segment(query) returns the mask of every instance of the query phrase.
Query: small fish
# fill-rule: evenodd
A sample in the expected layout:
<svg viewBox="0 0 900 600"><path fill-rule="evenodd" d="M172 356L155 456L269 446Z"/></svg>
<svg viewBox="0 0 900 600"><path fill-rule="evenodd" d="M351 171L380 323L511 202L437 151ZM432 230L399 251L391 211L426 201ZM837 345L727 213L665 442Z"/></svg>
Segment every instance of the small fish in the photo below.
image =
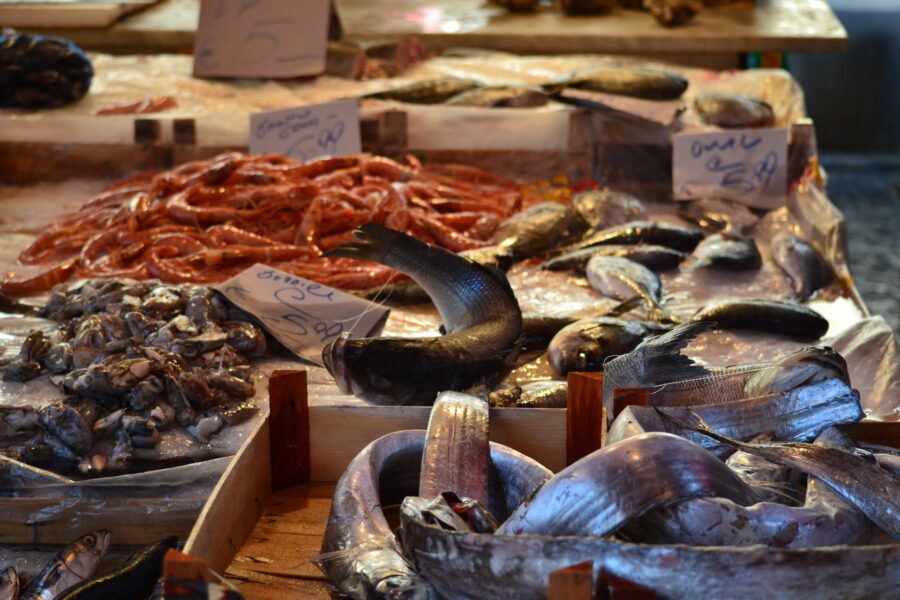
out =
<svg viewBox="0 0 900 600"><path fill-rule="evenodd" d="M710 236L703 240L696 248L693 253L694 261L692 268L706 268L725 271L742 270L758 270L762 264L762 259L755 242L752 238L730 232L722 232Z"/></svg>
<svg viewBox="0 0 900 600"><path fill-rule="evenodd" d="M0 600L16 600L19 596L19 591L20 583L18 573L15 567L9 567L0 574Z"/></svg>
<svg viewBox="0 0 900 600"><path fill-rule="evenodd" d="M516 262L538 255L551 249L575 240L587 230L587 223L571 206L555 202L543 202L521 212L501 223L495 233L494 240L499 248Z"/></svg>
<svg viewBox="0 0 900 600"><path fill-rule="evenodd" d="M107 529L99 529L80 537L60 551L29 583L22 592L19 600L54 600L65 590L94 576L109 547L111 535Z"/></svg>
<svg viewBox="0 0 900 600"><path fill-rule="evenodd" d="M510 389L491 392L488 398L489 403L491 407L549 408L563 408L567 407L568 393L566 381L534 381L510 388Z"/></svg>
<svg viewBox="0 0 900 600"><path fill-rule="evenodd" d="M440 78L409 83L398 87L369 94L367 97L419 104L439 104L461 93L479 87L474 81L455 78Z"/></svg>
<svg viewBox="0 0 900 600"><path fill-rule="evenodd" d="M600 245L608 245L652 244L664 246L685 252L691 252L705 236L700 232L660 222L634 221L625 224L605 229L586 237L577 244L577 248L583 248Z"/></svg>
<svg viewBox="0 0 900 600"><path fill-rule="evenodd" d="M500 86L496 87L481 87L465 91L455 95L444 102L445 105L454 106L494 107L525 108L544 106L549 100L548 95L541 90L525 87Z"/></svg>
<svg viewBox="0 0 900 600"><path fill-rule="evenodd" d="M578 71L548 84L544 87L555 92L567 86L605 93L628 96L652 100L674 100L680 98L688 86L688 81L678 73L666 70L645 68L611 67L595 67Z"/></svg>
<svg viewBox="0 0 900 600"><path fill-rule="evenodd" d="M755 373L749 378L744 388L745 394L750 397L789 391L798 387L830 379L836 379L850 385L848 367L845 359L831 348L818 346L803 348L784 357Z"/></svg>
<svg viewBox="0 0 900 600"><path fill-rule="evenodd" d="M650 509L684 499L704 496L727 497L741 504L749 504L757 501L756 494L719 459L695 444L675 435L664 433L646 433L609 445L582 458L555 475L501 525L496 534L605 537Z"/></svg>
<svg viewBox="0 0 900 600"><path fill-rule="evenodd" d="M691 321L712 321L718 329L748 329L775 333L805 339L817 339L824 335L828 329L828 321L815 311L800 304L770 300L739 298L717 301L701 309L691 317Z"/></svg>
<svg viewBox="0 0 900 600"><path fill-rule="evenodd" d="M100 600L116 598L148 598L162 575L164 557L167 551L176 547L177 537L169 536L146 547L114 568L104 572L97 576L86 580L65 590L62 594L58 595L55 600Z"/></svg>
<svg viewBox="0 0 900 600"><path fill-rule="evenodd" d="M799 301L806 301L813 293L829 284L834 279L834 274L831 268L819 252L809 243L791 234L779 234L773 238L771 245L772 253L775 261L787 275Z"/></svg>
<svg viewBox="0 0 900 600"><path fill-rule="evenodd" d="M431 403L439 391L462 390L484 383L497 382L511 370L520 350L522 339L522 316L516 298L504 274L402 233L369 222L358 229L356 235L361 241L339 247L324 254L380 262L410 275L428 292L442 319L447 336L421 339L381 338L350 339L346 333L323 349L323 361L343 392L353 394L368 401L385 404Z"/></svg>
<svg viewBox="0 0 900 600"><path fill-rule="evenodd" d="M722 230L740 233L759 222L759 218L751 209L740 203L721 198L712 197L699 199L690 201L680 202L678 212L679 216L707 230L718 231Z"/></svg>
<svg viewBox="0 0 900 600"><path fill-rule="evenodd" d="M740 94L716 92L706 92L696 96L693 103L694 109L703 121L709 124L724 128L740 128L769 127L773 125L775 121L774 112L769 104L759 99Z"/></svg>
<svg viewBox="0 0 900 600"><path fill-rule="evenodd" d="M638 295L647 306L651 317L657 320L675 320L661 307L663 291L663 287L658 277L647 267L625 258L614 256L595 255L589 260L585 270L589 282L592 288L605 296L616 298L623 301Z"/></svg>
<svg viewBox="0 0 900 600"><path fill-rule="evenodd" d="M594 255L611 256L625 258L642 265L653 271L664 271L672 269L678 266L684 258L684 253L674 249L663 246L650 244L638 244L634 245L609 245L593 246L567 252L549 260L541 265L542 269L551 271L572 270L583 273L588 262Z"/></svg>
<svg viewBox="0 0 900 600"><path fill-rule="evenodd" d="M523 351L546 348L553 338L564 328L580 320L598 317L613 317L622 315L641 306L642 302L640 297L636 296L612 306L599 303L583 311L579 311L579 316L575 317L569 316L556 316L533 313L523 313Z"/></svg>
<svg viewBox="0 0 900 600"><path fill-rule="evenodd" d="M622 355L631 351L650 335L667 331L670 327L648 322L629 321L614 317L598 317L579 320L561 329L551 341L548 347L548 359L558 373L564 375L574 371L602 371L605 363L610 357Z"/></svg>
<svg viewBox="0 0 900 600"><path fill-rule="evenodd" d="M575 194L572 198L571 203L575 210L588 224L592 230L610 227L646 218L646 214L643 204L638 198L626 193L605 188L600 190L589 190Z"/></svg>

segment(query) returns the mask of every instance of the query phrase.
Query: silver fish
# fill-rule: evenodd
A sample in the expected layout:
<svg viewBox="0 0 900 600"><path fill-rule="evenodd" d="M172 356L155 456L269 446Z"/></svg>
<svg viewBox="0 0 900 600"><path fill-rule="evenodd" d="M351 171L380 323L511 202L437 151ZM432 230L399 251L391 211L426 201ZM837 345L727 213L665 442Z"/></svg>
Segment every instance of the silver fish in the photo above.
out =
<svg viewBox="0 0 900 600"><path fill-rule="evenodd" d="M489 442L488 402L480 398L452 391L446 391L439 394L430 413L422 462L418 496L432 498L444 492L452 492L458 496L471 498L484 504L488 503L488 475L490 459Z"/></svg>
<svg viewBox="0 0 900 600"><path fill-rule="evenodd" d="M638 244L636 245L612 245L594 246L567 252L551 259L541 265L542 269L551 271L568 270L583 272L589 260L595 255L614 256L625 258L642 265L654 271L663 271L675 268L684 258L684 253L674 249L663 246L648 244Z"/></svg>
<svg viewBox="0 0 900 600"><path fill-rule="evenodd" d="M649 322L630 321L614 317L601 317L581 319L561 329L553 338L548 346L548 359L557 372L563 375L573 371L602 371L607 358L628 353L650 335L667 331L669 327Z"/></svg>
<svg viewBox="0 0 900 600"><path fill-rule="evenodd" d="M101 562L109 547L111 535L107 529L99 529L80 537L60 551L29 583L22 592L19 600L52 600L68 588L94 576L99 569Z"/></svg>
<svg viewBox="0 0 900 600"><path fill-rule="evenodd" d="M0 574L0 600L16 600L19 596L19 589L20 583L17 570L13 567L9 567Z"/></svg>
<svg viewBox="0 0 900 600"><path fill-rule="evenodd" d="M704 237L702 233L682 227L661 222L633 221L621 225L610 227L587 236L576 245L581 248L599 245L625 245L642 243L660 245L675 249L684 252L691 252Z"/></svg>
<svg viewBox="0 0 900 600"><path fill-rule="evenodd" d="M713 321L718 329L748 329L776 333L788 336L807 339L818 339L828 331L828 321L817 312L801 304L761 299L735 298L716 301L704 307L692 316L693 321Z"/></svg>
<svg viewBox="0 0 900 600"><path fill-rule="evenodd" d="M498 249L517 261L532 257L577 239L587 230L588 224L571 206L555 202L545 202L535 205L513 216L501 223L494 235L494 241L497 245Z"/></svg>
<svg viewBox="0 0 900 600"><path fill-rule="evenodd" d="M759 222L759 217L743 204L725 199L712 197L683 202L679 202L678 211L679 216L707 230L720 231L724 230L740 233Z"/></svg>
<svg viewBox="0 0 900 600"><path fill-rule="evenodd" d="M615 226L645 218L646 214L644 207L639 199L626 193L605 188L601 190L589 190L576 194L572 197L571 204L575 210L589 226L593 230Z"/></svg>
<svg viewBox="0 0 900 600"><path fill-rule="evenodd" d="M702 120L709 124L724 128L738 128L769 127L774 123L775 117L771 106L763 100L740 94L717 92L706 92L696 96L693 104L695 110Z"/></svg>
<svg viewBox="0 0 900 600"><path fill-rule="evenodd" d="M429 80L417 81L390 89L369 94L368 97L420 104L436 104L441 103L458 94L476 88L478 84L470 80L454 78L439 78Z"/></svg>
<svg viewBox="0 0 900 600"><path fill-rule="evenodd" d="M326 255L376 261L409 274L429 293L441 317L447 335L437 338L418 339L384 338L350 339L346 333L323 349L323 362L342 390L372 402L383 404L431 403L439 391L462 390L484 383L498 382L513 366L522 343L522 316L515 295L503 273L458 256L442 248L424 243L408 235L370 223L359 228L356 234L361 241L329 251Z"/></svg>
<svg viewBox="0 0 900 600"><path fill-rule="evenodd" d="M520 86L498 86L494 87L481 87L468 90L455 95L444 102L446 106L455 106L494 107L525 108L544 106L549 100L548 95L541 90Z"/></svg>
<svg viewBox="0 0 900 600"><path fill-rule="evenodd" d="M736 233L728 232L721 232L708 237L697 246L693 254L695 261L691 268L706 268L718 270L758 270L762 264L761 256L754 240Z"/></svg>
<svg viewBox="0 0 900 600"><path fill-rule="evenodd" d="M609 535L631 520L654 508L691 497L710 496L727 497L746 505L756 501L756 494L720 460L695 444L675 435L664 433L645 433L607 446L584 457L558 473L515 511L497 530L497 534L526 534L550 536L580 535L598 537Z"/></svg>
<svg viewBox="0 0 900 600"><path fill-rule="evenodd" d="M670 315L661 307L663 291L663 287L658 277L646 267L628 259L615 256L594 255L588 262L586 269L587 278L592 288L604 295L622 300L626 300L636 295L642 298L650 311L651 318L659 320L671 320Z"/></svg>
<svg viewBox="0 0 900 600"><path fill-rule="evenodd" d="M828 285L834 279L834 274L828 263L811 244L789 233L783 233L774 237L771 243L772 254L775 261L787 275L799 300L806 300L816 291Z"/></svg>
<svg viewBox="0 0 900 600"><path fill-rule="evenodd" d="M789 354L770 365L754 373L745 384L744 391L747 397L760 396L766 394L784 392L800 386L830 379L836 379L850 385L850 381L847 363L842 356L829 347L807 347Z"/></svg>
<svg viewBox="0 0 900 600"><path fill-rule="evenodd" d="M679 98L688 86L688 81L678 73L668 70L632 67L603 66L584 69L547 84L545 88L556 91L564 87L572 87L612 94L629 96L653 100L673 100Z"/></svg>

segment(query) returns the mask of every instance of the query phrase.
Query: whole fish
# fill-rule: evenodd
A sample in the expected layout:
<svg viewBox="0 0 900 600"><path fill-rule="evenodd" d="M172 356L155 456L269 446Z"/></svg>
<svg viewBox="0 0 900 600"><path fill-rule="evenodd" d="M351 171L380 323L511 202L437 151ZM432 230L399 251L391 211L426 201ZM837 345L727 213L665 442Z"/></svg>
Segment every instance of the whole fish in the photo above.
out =
<svg viewBox="0 0 900 600"><path fill-rule="evenodd" d="M495 233L494 240L501 251L512 257L514 262L541 254L560 245L563 245L580 237L587 229L587 223L571 206L555 202L543 202L521 212L501 223Z"/></svg>
<svg viewBox="0 0 900 600"><path fill-rule="evenodd" d="M895 599L900 588L900 545L812 548L797 550L757 547L693 547L682 545L637 544L593 537L483 534L448 531L439 524L433 524L412 505L404 504L400 507L404 549L420 573L446 598L457 600L545 600L548 596L548 579L553 571L587 561L592 561L593 586L597 586L602 571L655 591L659 597L674 600L695 600L699 598L726 598L730 600L769 600L773 598L790 598L794 600L845 600L849 598Z"/></svg>
<svg viewBox="0 0 900 600"><path fill-rule="evenodd" d="M382 511L382 506L399 503L405 496L414 496L418 492L421 464L425 442L425 430L410 430L388 434L372 442L355 457L337 483L323 541L322 552L317 564L341 593L351 598L362 600L377 598L431 599L437 597L427 581L418 576L404 555ZM529 494L553 474L536 462L507 447L491 443L490 512L502 519Z"/></svg>
<svg viewBox="0 0 900 600"><path fill-rule="evenodd" d="M880 467L869 452L800 442L751 443L738 441L717 433L702 425L694 425L673 415L670 409L658 409L665 417L674 421L681 427L700 433L729 446L793 468L819 479L848 502L857 508L882 529L896 539L900 539L900 476Z"/></svg>
<svg viewBox="0 0 900 600"><path fill-rule="evenodd" d="M584 272L588 262L594 255L622 257L642 265L654 271L663 271L675 268L684 258L684 253L674 249L663 246L650 244L638 244L634 245L611 245L593 246L567 252L549 260L541 265L542 269L551 271L570 270Z"/></svg>
<svg viewBox="0 0 900 600"><path fill-rule="evenodd" d="M758 270L762 264L762 259L755 242L752 238L730 232L722 232L710 236L703 240L696 248L693 253L694 261L692 268L708 268L718 270Z"/></svg>
<svg viewBox="0 0 900 600"><path fill-rule="evenodd" d="M0 575L0 600L16 600L19 596L19 589L20 583L17 571L15 567L8 567Z"/></svg>
<svg viewBox="0 0 900 600"><path fill-rule="evenodd" d="M408 274L428 292L442 319L447 336L426 339L378 338L352 339L345 333L323 349L323 361L342 391L379 404L432 403L438 392L446 390L463 390L479 384L499 381L513 366L521 346L522 319L517 300L503 273L458 256L440 247L427 244L407 235L369 222L358 229L355 234L361 241L339 247L324 254L379 262Z"/></svg>
<svg viewBox="0 0 900 600"><path fill-rule="evenodd" d="M99 529L80 537L60 551L29 583L21 593L20 600L54 600L65 590L94 576L99 569L101 562L109 547L111 536L109 530Z"/></svg>
<svg viewBox="0 0 900 600"><path fill-rule="evenodd" d="M544 106L549 100L548 95L541 90L522 86L498 86L494 87L481 87L468 90L455 95L445 101L444 104L451 106L496 107L525 108Z"/></svg>
<svg viewBox="0 0 900 600"><path fill-rule="evenodd" d="M706 450L680 437L665 433L646 433L609 445L582 458L558 473L515 511L497 530L496 534L523 534L553 536L572 535L598 537L609 535L631 520L654 508L688 498L706 496L726 497L746 505L756 501L756 494L721 461Z"/></svg>
<svg viewBox="0 0 900 600"><path fill-rule="evenodd" d="M816 291L828 285L834 279L834 274L831 268L818 251L809 243L791 234L784 233L774 236L771 245L772 253L775 261L787 275L799 300L806 300Z"/></svg>
<svg viewBox="0 0 900 600"><path fill-rule="evenodd" d="M769 127L773 125L775 121L774 113L770 105L762 100L745 95L719 92L706 92L696 96L693 103L694 109L703 121L709 124L724 128L740 128Z"/></svg>
<svg viewBox="0 0 900 600"><path fill-rule="evenodd" d="M865 416L859 402L859 394L842 381L830 379L779 393L722 403L677 407L629 406L618 415L608 431L607 442L612 443L644 432L661 431L679 435L723 457L731 450L728 446L723 446L703 435L679 426L674 417L681 421L690 422L692 417L700 419L713 431L737 440L750 440L763 433L770 433L776 440L811 441L825 429L832 426L857 422ZM666 415L659 414L662 409Z"/></svg>
<svg viewBox="0 0 900 600"><path fill-rule="evenodd" d="M700 232L661 222L634 221L625 224L605 229L584 238L576 246L580 248L601 245L626 245L644 243L664 246L685 252L691 252L704 237Z"/></svg>
<svg viewBox="0 0 900 600"><path fill-rule="evenodd" d="M169 536L148 546L110 570L106 571L95 577L86 580L69 588L59 595L55 600L104 600L116 598L149 598L163 573L163 563L166 552L176 547L178 539L174 536Z"/></svg>
<svg viewBox="0 0 900 600"><path fill-rule="evenodd" d="M564 328L580 320L605 316L612 317L619 316L639 307L642 303L640 297L634 297L612 306L599 303L584 311L580 311L580 316L576 317L561 315L556 316L532 313L523 313L523 350L539 349L546 348L555 336Z"/></svg>
<svg viewBox="0 0 900 600"><path fill-rule="evenodd" d="M553 91L557 91L565 87L571 87L611 94L621 95L653 100L674 100L680 98L688 85L688 81L679 74L668 70L644 68L606 66L608 67L594 67L578 71L548 84L544 87Z"/></svg>
<svg viewBox="0 0 900 600"><path fill-rule="evenodd" d="M488 474L490 461L488 403L481 398L447 390L438 395L431 411L426 432L426 441L423 453L418 496L432 498L444 492L451 492L459 496L473 499L486 505L488 501Z"/></svg>
<svg viewBox="0 0 900 600"><path fill-rule="evenodd" d="M647 306L651 318L658 320L674 320L661 306L663 291L663 287L658 277L647 267L625 258L614 256L596 255L589 260L585 270L589 282L592 288L605 296L616 298L620 300L627 300L635 296L639 296Z"/></svg>
<svg viewBox="0 0 900 600"><path fill-rule="evenodd" d="M691 317L691 321L712 321L718 329L748 329L776 333L804 339L818 339L828 331L828 321L815 311L800 304L770 300L739 298L717 301L701 309Z"/></svg>
<svg viewBox="0 0 900 600"><path fill-rule="evenodd" d="M390 89L368 94L367 97L419 104L439 104L461 93L479 87L474 81L455 78L439 78L429 80L417 81Z"/></svg>
<svg viewBox="0 0 900 600"><path fill-rule="evenodd" d="M579 320L561 329L553 338L548 347L548 359L555 369L563 375L573 371L602 371L605 363L610 357L626 354L635 348L650 334L666 332L670 327L649 322L629 321L614 317L597 317Z"/></svg>
<svg viewBox="0 0 900 600"><path fill-rule="evenodd" d="M753 211L743 204L725 199L712 197L682 202L678 204L678 212L679 216L707 230L718 231L724 230L740 233L759 222L759 218Z"/></svg>
<svg viewBox="0 0 900 600"><path fill-rule="evenodd" d="M744 388L745 394L749 397L788 391L803 385L831 379L842 381L849 386L850 381L847 363L841 355L828 347L807 347L791 353L753 374L748 380Z"/></svg>
<svg viewBox="0 0 900 600"><path fill-rule="evenodd" d="M568 398L567 381L549 381L536 381L527 383L504 390L498 390L491 393L488 398L491 407L549 408L566 408Z"/></svg>
<svg viewBox="0 0 900 600"><path fill-rule="evenodd" d="M576 212L582 217L592 230L611 227L645 218L646 214L644 207L639 199L629 194L607 188L597 190L587 190L576 194L571 198L571 203Z"/></svg>

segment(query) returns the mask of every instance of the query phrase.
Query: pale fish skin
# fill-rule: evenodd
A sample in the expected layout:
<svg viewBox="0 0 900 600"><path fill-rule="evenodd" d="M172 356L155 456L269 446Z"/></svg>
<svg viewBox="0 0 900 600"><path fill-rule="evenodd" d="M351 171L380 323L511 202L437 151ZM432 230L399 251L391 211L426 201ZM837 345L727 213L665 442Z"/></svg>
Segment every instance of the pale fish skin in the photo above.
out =
<svg viewBox="0 0 900 600"><path fill-rule="evenodd" d="M52 600L68 588L94 576L99 569L100 564L110 545L111 535L108 530L100 529L80 537L57 554L29 583L20 596L20 600Z"/></svg>

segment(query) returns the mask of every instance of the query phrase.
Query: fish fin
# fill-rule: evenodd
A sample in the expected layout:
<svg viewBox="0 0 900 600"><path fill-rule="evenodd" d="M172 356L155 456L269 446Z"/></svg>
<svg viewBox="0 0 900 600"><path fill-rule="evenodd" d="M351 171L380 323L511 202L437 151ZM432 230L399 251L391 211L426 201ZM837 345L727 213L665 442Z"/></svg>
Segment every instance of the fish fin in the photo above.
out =
<svg viewBox="0 0 900 600"><path fill-rule="evenodd" d="M372 222L360 226L354 231L354 235L362 241L348 243L322 253L322 257L343 257L369 261L384 264L384 260L389 251L396 246L421 246L420 252L425 250L429 245L424 242L406 234Z"/></svg>
<svg viewBox="0 0 900 600"><path fill-rule="evenodd" d="M625 300L608 311L604 316L609 316L618 317L631 311L643 305L643 300L640 295L636 295L626 300Z"/></svg>
<svg viewBox="0 0 900 600"><path fill-rule="evenodd" d="M680 350L699 334L712 328L713 323L706 321L700 321L680 325L666 333L649 338L636 347L632 352L641 354L641 359L644 365L644 372L651 374L656 382L661 383L702 376L708 374L708 369L696 364L691 358L680 354Z"/></svg>

